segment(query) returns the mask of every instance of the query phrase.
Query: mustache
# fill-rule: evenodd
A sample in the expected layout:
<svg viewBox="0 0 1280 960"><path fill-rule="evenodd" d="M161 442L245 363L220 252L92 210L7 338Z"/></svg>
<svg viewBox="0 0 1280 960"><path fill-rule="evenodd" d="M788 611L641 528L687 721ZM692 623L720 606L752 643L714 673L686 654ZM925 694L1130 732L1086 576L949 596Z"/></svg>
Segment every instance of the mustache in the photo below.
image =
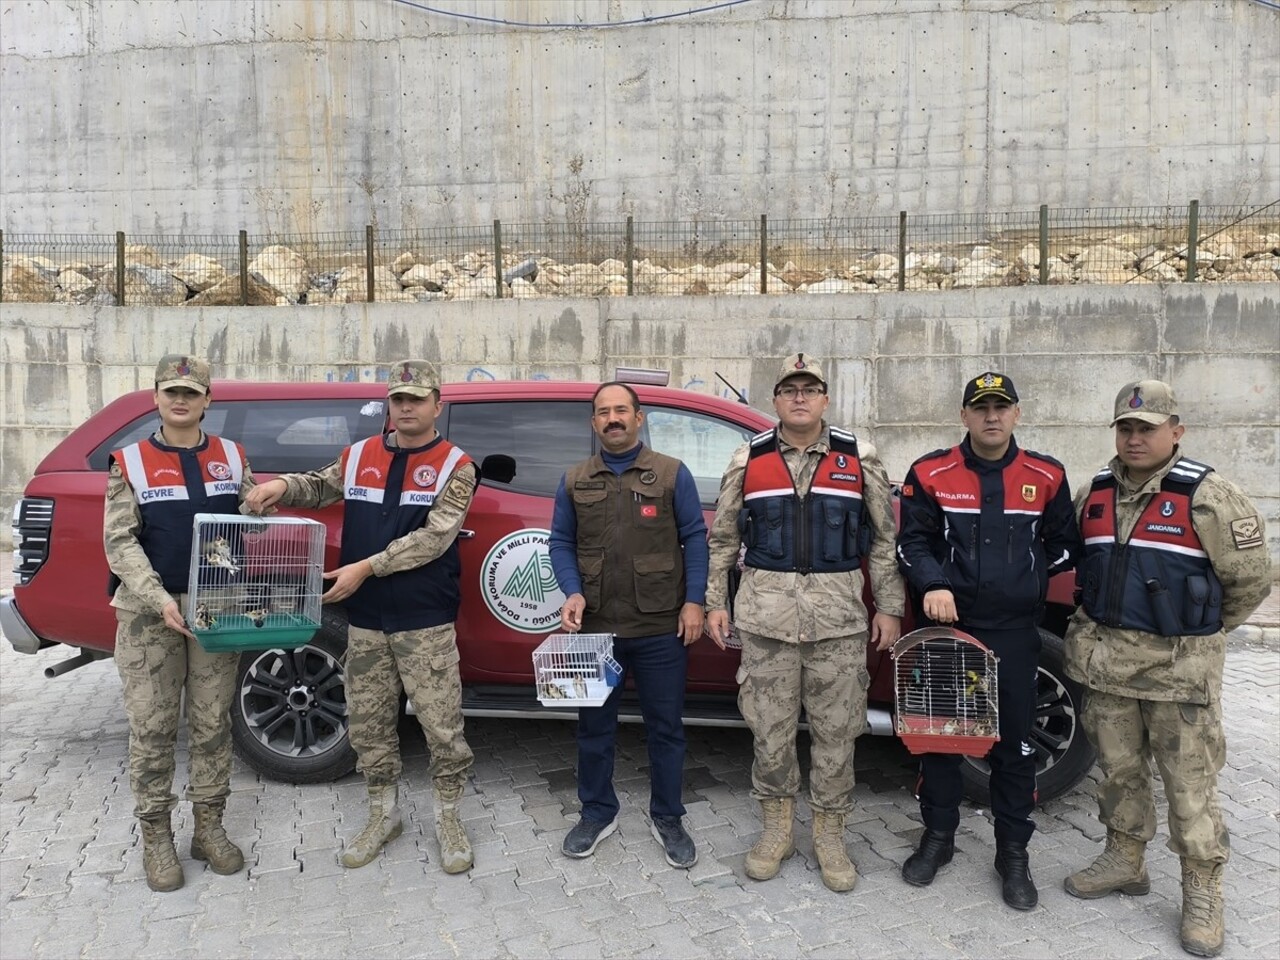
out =
<svg viewBox="0 0 1280 960"><path fill-rule="evenodd" d="M607 423L605 429L606 431L615 428L621 429L625 430L625 426L622 422L615 421Z"/></svg>

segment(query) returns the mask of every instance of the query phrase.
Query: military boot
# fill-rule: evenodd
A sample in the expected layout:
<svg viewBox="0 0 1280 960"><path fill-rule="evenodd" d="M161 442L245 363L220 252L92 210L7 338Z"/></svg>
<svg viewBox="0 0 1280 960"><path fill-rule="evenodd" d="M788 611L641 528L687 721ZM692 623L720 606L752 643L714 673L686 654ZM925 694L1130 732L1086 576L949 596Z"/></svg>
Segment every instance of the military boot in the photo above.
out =
<svg viewBox="0 0 1280 960"><path fill-rule="evenodd" d="M819 863L823 882L831 891L842 892L852 890L856 884L857 876L855 868L847 853L844 836L844 813L815 810L813 826L813 847Z"/></svg>
<svg viewBox="0 0 1280 960"><path fill-rule="evenodd" d="M1038 892L1029 870L1029 856L1026 843L997 839L996 846L995 868L1002 880L1002 895L1006 904L1018 910L1032 910L1038 903Z"/></svg>
<svg viewBox="0 0 1280 960"><path fill-rule="evenodd" d="M153 891L167 892L179 889L184 885L185 879L174 845L170 814L166 813L142 818L140 824L143 843L143 861L148 885Z"/></svg>
<svg viewBox="0 0 1280 960"><path fill-rule="evenodd" d="M206 803L192 803L195 824L190 850L191 858L200 861L207 861L214 872L224 876L239 872L244 866L243 852L227 836L222 823L225 801L219 800Z"/></svg>
<svg viewBox="0 0 1280 960"><path fill-rule="evenodd" d="M1216 956L1222 950L1225 932L1222 881L1225 863L1195 860L1182 858L1182 886L1183 896L1181 930L1181 945L1188 953L1205 957Z"/></svg>
<svg viewBox="0 0 1280 960"><path fill-rule="evenodd" d="M471 869L474 862L472 848L460 818L458 809L465 783L460 780L456 782L437 783L435 788L438 808L436 823L436 834L440 846L442 869L449 874L462 873Z"/></svg>
<svg viewBox="0 0 1280 960"><path fill-rule="evenodd" d="M745 871L748 877L757 880L767 880L773 878L780 870L782 861L792 856L795 850L793 835L794 798L767 798L761 801L763 814L764 828L762 835L746 856Z"/></svg>
<svg viewBox="0 0 1280 960"><path fill-rule="evenodd" d="M404 828L398 803L398 786L394 784L368 785L369 805L369 819L358 835L348 843L339 861L342 865L349 868L358 868L370 863L384 845L400 836Z"/></svg>
<svg viewBox="0 0 1280 960"><path fill-rule="evenodd" d="M1150 893L1150 880L1145 864L1145 842L1114 831L1108 831L1105 849L1090 865L1064 879L1064 888L1068 894L1081 899L1095 899L1117 891L1132 896L1141 896Z"/></svg>
<svg viewBox="0 0 1280 960"><path fill-rule="evenodd" d="M904 863L901 872L903 879L910 884L916 886L927 886L933 881L939 868L951 862L954 855L954 833L933 830L926 828L922 836L917 850Z"/></svg>

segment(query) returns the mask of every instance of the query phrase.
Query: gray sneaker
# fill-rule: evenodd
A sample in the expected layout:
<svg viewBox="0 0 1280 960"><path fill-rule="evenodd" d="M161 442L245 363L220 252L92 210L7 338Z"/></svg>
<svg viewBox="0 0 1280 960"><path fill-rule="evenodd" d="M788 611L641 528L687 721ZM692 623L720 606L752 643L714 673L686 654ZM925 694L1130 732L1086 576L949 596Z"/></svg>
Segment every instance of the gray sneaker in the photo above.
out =
<svg viewBox="0 0 1280 960"><path fill-rule="evenodd" d="M663 847L666 860L671 866L681 869L691 868L697 862L697 854L694 843L684 828L680 817L652 817L651 833Z"/></svg>
<svg viewBox="0 0 1280 960"><path fill-rule="evenodd" d="M593 855L600 842L615 832L617 827L617 817L607 823L603 823L584 817L567 833L562 844L562 854L575 858L585 858Z"/></svg>

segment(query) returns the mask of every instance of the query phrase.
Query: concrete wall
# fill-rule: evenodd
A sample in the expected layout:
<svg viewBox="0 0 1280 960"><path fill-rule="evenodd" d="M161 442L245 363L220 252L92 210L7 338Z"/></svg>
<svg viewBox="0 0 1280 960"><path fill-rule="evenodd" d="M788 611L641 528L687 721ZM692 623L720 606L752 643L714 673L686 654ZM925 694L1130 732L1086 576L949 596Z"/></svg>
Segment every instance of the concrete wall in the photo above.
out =
<svg viewBox="0 0 1280 960"><path fill-rule="evenodd" d="M1280 559L1280 306L1274 285L1015 288L929 293L795 297L676 297L399 304L254 309L89 308L26 304L0 304L0 509L6 517L41 457L87 415L123 392L151 386L154 360L168 351L188 351L211 358L216 377L284 380L376 379L387 362L420 355L440 362L445 380L533 378L604 379L619 365L669 367L674 385L723 394L716 372L744 390L765 411L780 358L800 349L824 358L832 385L831 421L853 427L878 447L892 476L901 477L915 456L959 440L959 394L964 379L992 366L1013 376L1022 395L1021 443L1063 459L1073 483L1081 483L1114 453L1108 423L1116 390L1127 381L1153 375L1176 385L1188 430L1184 448L1244 486L1267 519L1272 554Z"/></svg>
<svg viewBox="0 0 1280 960"><path fill-rule="evenodd" d="M335 0L139 3L134 0L0 0L0 221L9 232L267 233L358 228L369 221L387 228L530 221L569 223L623 218L686 220L757 215L810 217L1021 209L1051 205L1264 204L1280 195L1280 12L1242 0L757 0L698 15L612 28L542 29L476 23L391 2ZM444 10L527 22L615 22L701 6L694 0L440 0Z"/></svg>

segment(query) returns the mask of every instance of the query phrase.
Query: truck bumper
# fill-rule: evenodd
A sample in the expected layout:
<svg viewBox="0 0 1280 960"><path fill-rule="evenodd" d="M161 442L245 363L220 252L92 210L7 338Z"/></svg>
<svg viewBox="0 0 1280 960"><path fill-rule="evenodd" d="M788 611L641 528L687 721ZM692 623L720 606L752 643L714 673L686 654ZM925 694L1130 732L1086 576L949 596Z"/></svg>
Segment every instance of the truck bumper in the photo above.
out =
<svg viewBox="0 0 1280 960"><path fill-rule="evenodd" d="M14 597L0 597L0 630L16 652L35 655L41 648L41 638L32 631L19 612Z"/></svg>

